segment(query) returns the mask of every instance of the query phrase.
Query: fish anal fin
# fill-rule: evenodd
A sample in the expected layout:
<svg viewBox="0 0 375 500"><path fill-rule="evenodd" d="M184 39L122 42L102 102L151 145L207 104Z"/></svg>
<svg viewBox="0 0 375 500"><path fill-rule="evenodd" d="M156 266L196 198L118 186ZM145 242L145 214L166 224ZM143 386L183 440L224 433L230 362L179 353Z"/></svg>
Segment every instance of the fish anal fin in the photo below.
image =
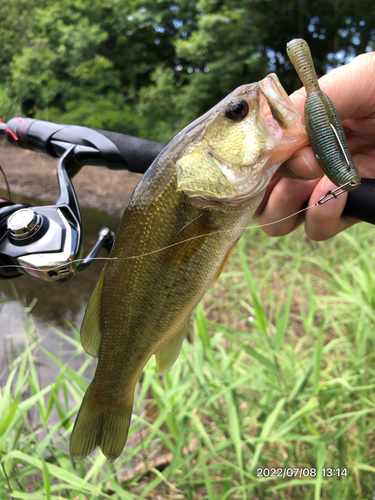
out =
<svg viewBox="0 0 375 500"><path fill-rule="evenodd" d="M169 370L173 365L177 359L179 355L183 342L187 335L188 329L188 321L181 330L161 349L157 352L155 354L156 361L159 374L163 374Z"/></svg>
<svg viewBox="0 0 375 500"><path fill-rule="evenodd" d="M183 266L191 260L205 244L214 232L219 229L211 226L209 219L209 212L203 212L202 214L184 226L177 234L170 243L170 246L165 251L163 257L163 261L177 267Z"/></svg>
<svg viewBox="0 0 375 500"><path fill-rule="evenodd" d="M81 342L84 349L87 353L95 357L98 356L101 338L100 325L100 303L103 280L103 275L102 273L87 306L81 329Z"/></svg>

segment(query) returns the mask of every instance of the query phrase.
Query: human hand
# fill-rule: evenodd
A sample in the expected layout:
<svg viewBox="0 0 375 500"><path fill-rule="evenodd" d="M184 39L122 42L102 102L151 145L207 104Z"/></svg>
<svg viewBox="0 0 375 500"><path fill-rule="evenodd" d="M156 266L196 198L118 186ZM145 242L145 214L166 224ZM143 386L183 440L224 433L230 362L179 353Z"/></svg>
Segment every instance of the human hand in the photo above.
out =
<svg viewBox="0 0 375 500"><path fill-rule="evenodd" d="M356 223L356 219L341 215L347 199L347 193L324 204L314 207L315 203L329 191L337 188L322 172L310 146L306 146L295 152L289 160L282 165L268 187L265 197L257 212L261 225L272 223L299 211L306 202L313 208L276 224L263 227L264 232L272 236L281 236L289 233L305 222L306 235L315 240L325 240ZM375 52L359 55L351 63L333 70L319 80L320 87L332 100L342 121L354 163L361 176L365 178L375 178ZM303 88L291 94L290 98L302 116L306 94Z"/></svg>

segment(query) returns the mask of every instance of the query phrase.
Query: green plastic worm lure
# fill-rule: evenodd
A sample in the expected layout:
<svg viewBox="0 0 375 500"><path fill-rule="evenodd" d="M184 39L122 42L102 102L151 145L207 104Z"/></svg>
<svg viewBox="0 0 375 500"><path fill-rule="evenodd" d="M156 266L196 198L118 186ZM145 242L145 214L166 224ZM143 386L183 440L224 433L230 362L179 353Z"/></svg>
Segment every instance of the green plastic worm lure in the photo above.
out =
<svg viewBox="0 0 375 500"><path fill-rule="evenodd" d="M361 178L354 165L352 157L347 144L342 124L335 107L331 100L320 88L309 47L304 39L295 39L287 44L287 53L306 90L307 96L304 109L305 124L310 143L320 166L330 180L341 189L340 193L354 189L360 184ZM340 189L327 193L336 197L335 192Z"/></svg>

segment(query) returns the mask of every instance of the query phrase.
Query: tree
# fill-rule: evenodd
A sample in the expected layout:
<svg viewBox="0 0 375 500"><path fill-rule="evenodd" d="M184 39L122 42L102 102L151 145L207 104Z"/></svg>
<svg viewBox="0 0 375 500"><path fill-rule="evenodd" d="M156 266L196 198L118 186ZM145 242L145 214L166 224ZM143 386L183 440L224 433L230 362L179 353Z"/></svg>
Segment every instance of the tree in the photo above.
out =
<svg viewBox="0 0 375 500"><path fill-rule="evenodd" d="M286 42L297 37L305 38L310 46L319 76L330 68L346 62L357 54L373 48L375 39L375 8L370 0L216 0L103 0L91 0L89 9L86 0L14 0L3 5L0 14L0 32L2 71L0 75L0 103L3 107L2 116L21 106L24 114L46 119L111 129L166 141L184 125L204 112L239 85L260 80L271 71L276 72L288 93L299 87L300 83L286 55Z"/></svg>

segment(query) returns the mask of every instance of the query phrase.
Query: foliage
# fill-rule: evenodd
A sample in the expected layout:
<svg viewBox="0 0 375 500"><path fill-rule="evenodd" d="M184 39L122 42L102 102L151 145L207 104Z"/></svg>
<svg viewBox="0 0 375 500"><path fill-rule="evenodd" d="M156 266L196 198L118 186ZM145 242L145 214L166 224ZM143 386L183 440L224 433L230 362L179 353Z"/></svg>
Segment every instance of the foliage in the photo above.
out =
<svg viewBox="0 0 375 500"><path fill-rule="evenodd" d="M0 108L3 112L3 116L17 116L22 115L20 102L15 98L11 97L7 88L5 85L0 85Z"/></svg>
<svg viewBox="0 0 375 500"><path fill-rule="evenodd" d="M83 0L14 0L3 5L0 14L1 71L0 84L12 101L18 103L25 115L64 122L98 127L166 141L180 128L204 112L239 85L261 79L270 71L276 71L289 93L300 84L285 55L285 44L294 37L304 37L310 45L319 74L373 47L375 36L375 8L371 0L232 0L224 2L220 0L164 0L150 1L93 0L89 5ZM10 118L15 107L4 105L0 110L3 120Z"/></svg>
<svg viewBox="0 0 375 500"><path fill-rule="evenodd" d="M375 399L374 262L371 258L375 242L373 230L362 223L326 243L312 243L299 231L280 239L272 239L257 230L248 229L219 281L196 310L191 335L174 367L163 378L157 375L153 359L147 365L137 389L135 414L128 443L122 456L112 465L98 451L84 461L72 462L66 450L75 414L88 383L85 374L91 363L89 358L75 371L55 353L47 351L37 334L30 314L25 350L17 353L3 369L0 397L0 491L15 499L133 499L137 498L192 499L316 500L372 498L375 461L373 446ZM43 387L38 372L36 353L43 349L60 372L57 378ZM73 358L82 352L77 331L72 327L72 336L63 338L71 345ZM340 469L345 475L329 477L317 472L324 468ZM272 477L272 469L286 471L294 477ZM53 413L57 422L50 425Z"/></svg>

